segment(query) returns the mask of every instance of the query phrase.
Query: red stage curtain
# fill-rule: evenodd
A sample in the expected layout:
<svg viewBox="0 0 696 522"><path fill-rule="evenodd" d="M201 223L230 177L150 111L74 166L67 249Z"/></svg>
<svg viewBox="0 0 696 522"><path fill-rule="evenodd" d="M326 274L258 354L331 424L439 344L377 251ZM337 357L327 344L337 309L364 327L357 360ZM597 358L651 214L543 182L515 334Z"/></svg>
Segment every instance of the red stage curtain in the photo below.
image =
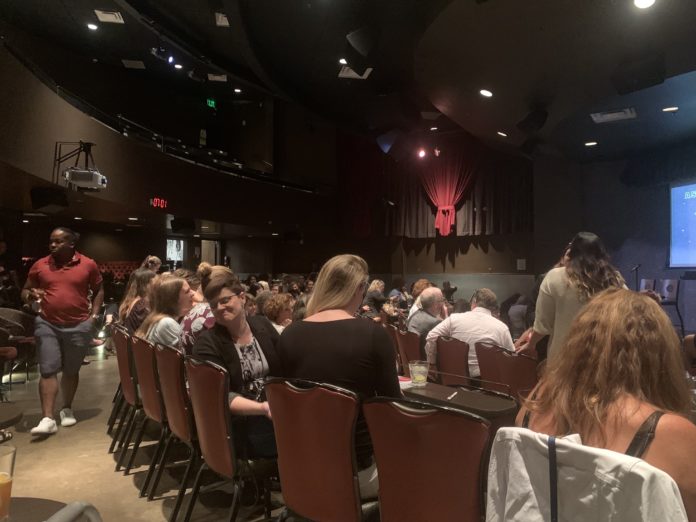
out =
<svg viewBox="0 0 696 522"><path fill-rule="evenodd" d="M433 155L424 160L421 172L421 180L426 193L432 203L437 208L435 222L435 227L443 237L450 234L455 223L455 208L475 178L478 161L477 155L473 154L470 148L458 147L443 147L438 156Z"/></svg>

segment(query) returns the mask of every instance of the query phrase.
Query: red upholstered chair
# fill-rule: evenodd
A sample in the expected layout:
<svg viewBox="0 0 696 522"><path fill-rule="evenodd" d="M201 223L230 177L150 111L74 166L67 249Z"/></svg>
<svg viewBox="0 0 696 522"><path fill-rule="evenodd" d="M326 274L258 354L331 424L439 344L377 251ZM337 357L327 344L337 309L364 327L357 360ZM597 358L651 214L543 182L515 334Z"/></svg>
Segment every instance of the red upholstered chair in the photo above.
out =
<svg viewBox="0 0 696 522"><path fill-rule="evenodd" d="M286 380L274 378L267 381L265 388L272 414L278 450L278 462L282 494L287 507L297 515L317 521L346 522L358 522L370 514L367 508L363 514L358 486L356 458L354 448L354 434L359 411L359 401L355 393L334 386L299 380Z"/></svg>
<svg viewBox="0 0 696 522"><path fill-rule="evenodd" d="M208 468L220 476L233 482L234 492L228 520L234 522L239 508L240 482L244 475L249 475L249 465L247 461L242 462L237 457L233 442L233 435L228 401L229 377L226 370L220 366L194 357L187 357L185 361L186 372L190 388L190 394L200 447L204 463L197 473L184 521L189 522L200 489L202 473ZM270 499L266 495L266 515L270 516Z"/></svg>
<svg viewBox="0 0 696 522"><path fill-rule="evenodd" d="M528 394L538 381L537 367L538 363L537 359L523 354L516 354L498 346L476 343L475 347L480 370L480 375L484 388L501 391L510 395L515 398L523 397Z"/></svg>
<svg viewBox="0 0 696 522"><path fill-rule="evenodd" d="M192 472L200 461L201 454L197 441L191 401L186 388L184 354L179 350L170 346L157 345L155 351L161 394L167 416L168 425L170 430L170 438L175 437L189 447L190 454L185 472L181 482L175 505L169 517L170 522L175 522L186 491L186 486ZM156 482L153 486L153 492L156 487Z"/></svg>
<svg viewBox="0 0 696 522"><path fill-rule="evenodd" d="M111 453L116 449L122 448L129 432L132 432L136 415L143 408L140 399L137 388L137 380L134 371L134 364L132 359L131 344L131 338L127 331L122 327L117 325L113 327L112 336L116 353L122 395L126 406L123 410L118 426L115 432L108 452Z"/></svg>
<svg viewBox="0 0 696 522"><path fill-rule="evenodd" d="M437 365L441 384L445 385L466 386L470 386L468 359L470 346L466 343L456 339L448 337L441 337L437 339Z"/></svg>
<svg viewBox="0 0 696 522"><path fill-rule="evenodd" d="M486 455L490 434L489 421L468 412L411 401L382 398L374 398L364 401L363 410L372 440L379 476L380 522L425 521L480 522L483 510L483 490Z"/></svg>
<svg viewBox="0 0 696 522"><path fill-rule="evenodd" d="M397 342L404 375L410 378L410 373L408 365L409 361L423 360L420 348L420 336L416 333L405 331L398 331L396 335L397 337Z"/></svg>

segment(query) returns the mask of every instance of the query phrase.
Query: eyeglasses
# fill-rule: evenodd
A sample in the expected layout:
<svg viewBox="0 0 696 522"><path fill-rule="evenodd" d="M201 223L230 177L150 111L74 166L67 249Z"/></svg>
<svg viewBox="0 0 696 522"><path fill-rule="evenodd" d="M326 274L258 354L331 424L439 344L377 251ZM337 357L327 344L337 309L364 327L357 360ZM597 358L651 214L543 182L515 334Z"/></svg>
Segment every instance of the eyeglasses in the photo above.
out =
<svg viewBox="0 0 696 522"><path fill-rule="evenodd" d="M211 308L216 308L220 305L226 306L230 302L232 298L237 297L241 299L244 295L244 291L240 291L232 294L232 295L221 297L211 301Z"/></svg>

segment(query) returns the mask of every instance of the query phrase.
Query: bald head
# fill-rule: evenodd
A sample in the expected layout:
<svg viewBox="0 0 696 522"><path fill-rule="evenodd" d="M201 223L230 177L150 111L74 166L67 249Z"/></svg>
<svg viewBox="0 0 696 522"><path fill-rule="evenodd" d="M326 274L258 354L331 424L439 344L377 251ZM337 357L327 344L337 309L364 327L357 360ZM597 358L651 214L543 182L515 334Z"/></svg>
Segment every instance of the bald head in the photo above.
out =
<svg viewBox="0 0 696 522"><path fill-rule="evenodd" d="M424 310L434 315L438 314L444 299L442 292L438 287L428 287L423 290L420 295L421 305Z"/></svg>

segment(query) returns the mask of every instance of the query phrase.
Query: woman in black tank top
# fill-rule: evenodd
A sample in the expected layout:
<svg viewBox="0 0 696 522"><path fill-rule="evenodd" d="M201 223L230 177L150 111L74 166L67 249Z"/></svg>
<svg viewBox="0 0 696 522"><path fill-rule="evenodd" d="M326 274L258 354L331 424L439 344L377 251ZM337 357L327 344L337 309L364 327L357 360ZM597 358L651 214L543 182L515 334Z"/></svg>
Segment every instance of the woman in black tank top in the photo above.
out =
<svg viewBox="0 0 696 522"><path fill-rule="evenodd" d="M684 374L679 341L669 319L659 305L649 297L622 289L609 289L595 296L574 320L562 349L549 360L545 373L518 416L518 425L532 428L554 426L557 435L578 433L583 441L591 441L594 446L615 448L617 440L633 438L624 453L637 457L643 457L653 441L660 418L666 413L688 415L691 407L690 393ZM653 411L637 430L628 424L637 412ZM611 441L608 436L605 426L611 426Z"/></svg>

